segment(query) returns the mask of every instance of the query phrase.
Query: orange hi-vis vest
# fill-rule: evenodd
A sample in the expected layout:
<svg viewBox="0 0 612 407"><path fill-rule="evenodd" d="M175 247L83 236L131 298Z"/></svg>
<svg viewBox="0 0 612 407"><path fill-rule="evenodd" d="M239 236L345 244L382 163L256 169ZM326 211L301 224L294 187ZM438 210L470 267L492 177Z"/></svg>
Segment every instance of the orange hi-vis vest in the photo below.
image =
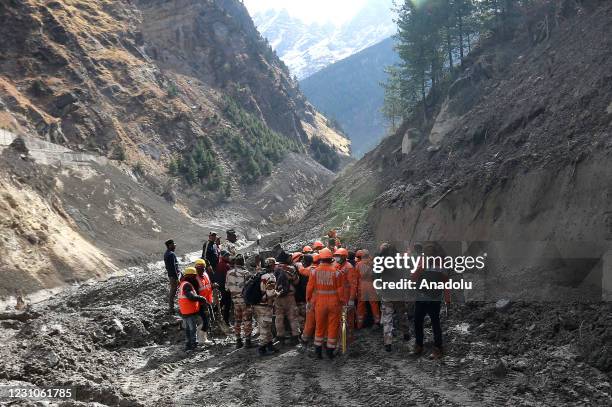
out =
<svg viewBox="0 0 612 407"><path fill-rule="evenodd" d="M197 314L200 309L200 305L199 301L195 301L191 300L186 297L185 292L186 285L192 285L188 281L184 281L180 283L179 289L178 302L180 314L184 315L188 315Z"/></svg>
<svg viewBox="0 0 612 407"><path fill-rule="evenodd" d="M204 297L209 304L212 304L213 300L213 289L208 275L205 271L201 278L199 275L198 278L199 285L198 294L203 297Z"/></svg>
<svg viewBox="0 0 612 407"><path fill-rule="evenodd" d="M340 276L334 265L326 263L321 263L315 270L313 275L309 280L307 288L307 300L310 304L316 294L317 303L320 301L336 301L341 302L343 299L344 290Z"/></svg>

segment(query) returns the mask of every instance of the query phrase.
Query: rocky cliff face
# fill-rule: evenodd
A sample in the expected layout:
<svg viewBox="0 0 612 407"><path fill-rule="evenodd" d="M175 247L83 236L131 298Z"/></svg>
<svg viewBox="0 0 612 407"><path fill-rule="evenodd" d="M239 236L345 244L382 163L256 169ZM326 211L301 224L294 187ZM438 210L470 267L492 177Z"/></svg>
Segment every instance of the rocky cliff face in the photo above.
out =
<svg viewBox="0 0 612 407"><path fill-rule="evenodd" d="M68 2L69 1L8 1L0 5L1 33L4 40L0 50L5 58L0 63L0 88L6 104L21 126L42 136L73 147L108 154L115 144L124 144L134 155L151 156L155 159L165 158L173 148L189 144L194 138L206 136L211 129L205 121L218 113L219 98L224 94L233 97L245 108L261 117L268 126L286 136L307 143L310 137L324 136L331 131L315 121L316 113L299 92L284 68L257 33L244 6L236 0L203 1L189 0L168 3L163 1L115 2L101 0ZM349 143L339 147L346 151Z"/></svg>
<svg viewBox="0 0 612 407"><path fill-rule="evenodd" d="M272 129L306 143L311 137L324 135L328 130L316 122L316 112L299 91L297 84L291 78L287 69L277 58L255 28L247 11L241 3L231 0L208 2L185 0L169 3L164 1L144 0L139 3L143 18L142 31L147 54L152 56L162 68L201 79L205 85L218 89L236 99L243 106L263 119ZM349 144L332 142L344 152Z"/></svg>

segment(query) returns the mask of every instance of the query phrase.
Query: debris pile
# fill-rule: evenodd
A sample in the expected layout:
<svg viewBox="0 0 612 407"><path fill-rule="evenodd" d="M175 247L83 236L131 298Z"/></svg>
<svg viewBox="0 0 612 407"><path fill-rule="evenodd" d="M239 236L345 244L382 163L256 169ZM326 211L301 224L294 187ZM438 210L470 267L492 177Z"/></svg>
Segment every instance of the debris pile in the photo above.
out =
<svg viewBox="0 0 612 407"><path fill-rule="evenodd" d="M67 405L83 405L93 401L110 406L191 403L211 403L226 405L285 402L319 404L333 400L344 405L383 404L396 402L433 403L440 405L462 405L470 402L488 405L503 403L528 404L544 399L555 405L585 404L606 406L612 402L611 377L612 304L507 303L501 304L470 303L454 305L443 322L447 354L441 362L407 356L412 343L395 337L398 346L390 353L384 352L381 331L362 329L348 356L321 365L308 352L301 354L292 347L270 358L258 358L254 349L235 350L231 340L217 337L215 343L190 355L183 351L184 336L180 329L180 320L166 313L165 278L161 269L69 289L46 302L33 305L25 318L4 319L0 329L3 345L0 350L0 381L16 384L72 386L77 389L76 400ZM291 396L281 384L287 381L293 383ZM327 383L329 377L343 377L336 383ZM261 387L270 386L270 392L260 392Z"/></svg>

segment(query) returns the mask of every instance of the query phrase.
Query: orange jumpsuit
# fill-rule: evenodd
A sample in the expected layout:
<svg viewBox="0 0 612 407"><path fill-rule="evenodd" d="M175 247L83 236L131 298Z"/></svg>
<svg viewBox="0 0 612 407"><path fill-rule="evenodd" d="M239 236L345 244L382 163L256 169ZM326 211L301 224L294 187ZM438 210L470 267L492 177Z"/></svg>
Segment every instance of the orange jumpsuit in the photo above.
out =
<svg viewBox="0 0 612 407"><path fill-rule="evenodd" d="M305 342L309 341L314 335L315 329L315 312L314 305L316 302L316 290L312 295L312 299L308 303L306 311L305 323L302 332L302 340ZM309 278L309 282L315 278L315 274L316 266L312 265L305 268L301 268L299 271L301 275Z"/></svg>
<svg viewBox="0 0 612 407"><path fill-rule="evenodd" d="M344 296L345 296L344 300L346 304L350 301L356 302L358 296L359 278L360 277L358 272L347 260L340 266L339 264L338 270L343 273L344 277L343 284L344 282Z"/></svg>
<svg viewBox="0 0 612 407"><path fill-rule="evenodd" d="M380 309L378 301L378 297L373 285L373 279L372 264L370 260L363 260L357 263L356 269L359 274L359 295L357 309L357 328L361 329L364 323L367 309L365 304L369 302L373 316L374 323L380 323Z"/></svg>
<svg viewBox="0 0 612 407"><path fill-rule="evenodd" d="M359 282L359 274L355 268L346 260L342 265L336 263L337 270L340 272L343 286L343 304L348 305L350 301L352 301L353 307L348 308L347 315L347 319L348 337L351 342L353 339L353 333L355 325L355 311ZM341 326L338 327L341 333Z"/></svg>
<svg viewBox="0 0 612 407"><path fill-rule="evenodd" d="M311 304L316 291L316 302L314 306L315 314L315 323L316 325L314 342L315 346L321 346L324 338L327 337L326 345L328 349L335 349L337 345L338 335L338 328L340 321L341 309L343 304L344 288L334 265L327 263L322 263L315 269L314 276L309 279L307 287L307 301Z"/></svg>

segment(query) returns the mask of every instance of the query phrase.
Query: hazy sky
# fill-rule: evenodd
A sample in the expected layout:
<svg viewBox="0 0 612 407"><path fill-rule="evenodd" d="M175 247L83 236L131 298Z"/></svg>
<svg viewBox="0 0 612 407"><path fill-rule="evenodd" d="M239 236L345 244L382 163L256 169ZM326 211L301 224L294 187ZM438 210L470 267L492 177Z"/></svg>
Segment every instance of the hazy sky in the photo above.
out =
<svg viewBox="0 0 612 407"><path fill-rule="evenodd" d="M366 0L243 0L251 14L264 10L271 9L287 9L290 14L307 22L325 22L330 21L334 23L339 24L349 20L362 7Z"/></svg>

